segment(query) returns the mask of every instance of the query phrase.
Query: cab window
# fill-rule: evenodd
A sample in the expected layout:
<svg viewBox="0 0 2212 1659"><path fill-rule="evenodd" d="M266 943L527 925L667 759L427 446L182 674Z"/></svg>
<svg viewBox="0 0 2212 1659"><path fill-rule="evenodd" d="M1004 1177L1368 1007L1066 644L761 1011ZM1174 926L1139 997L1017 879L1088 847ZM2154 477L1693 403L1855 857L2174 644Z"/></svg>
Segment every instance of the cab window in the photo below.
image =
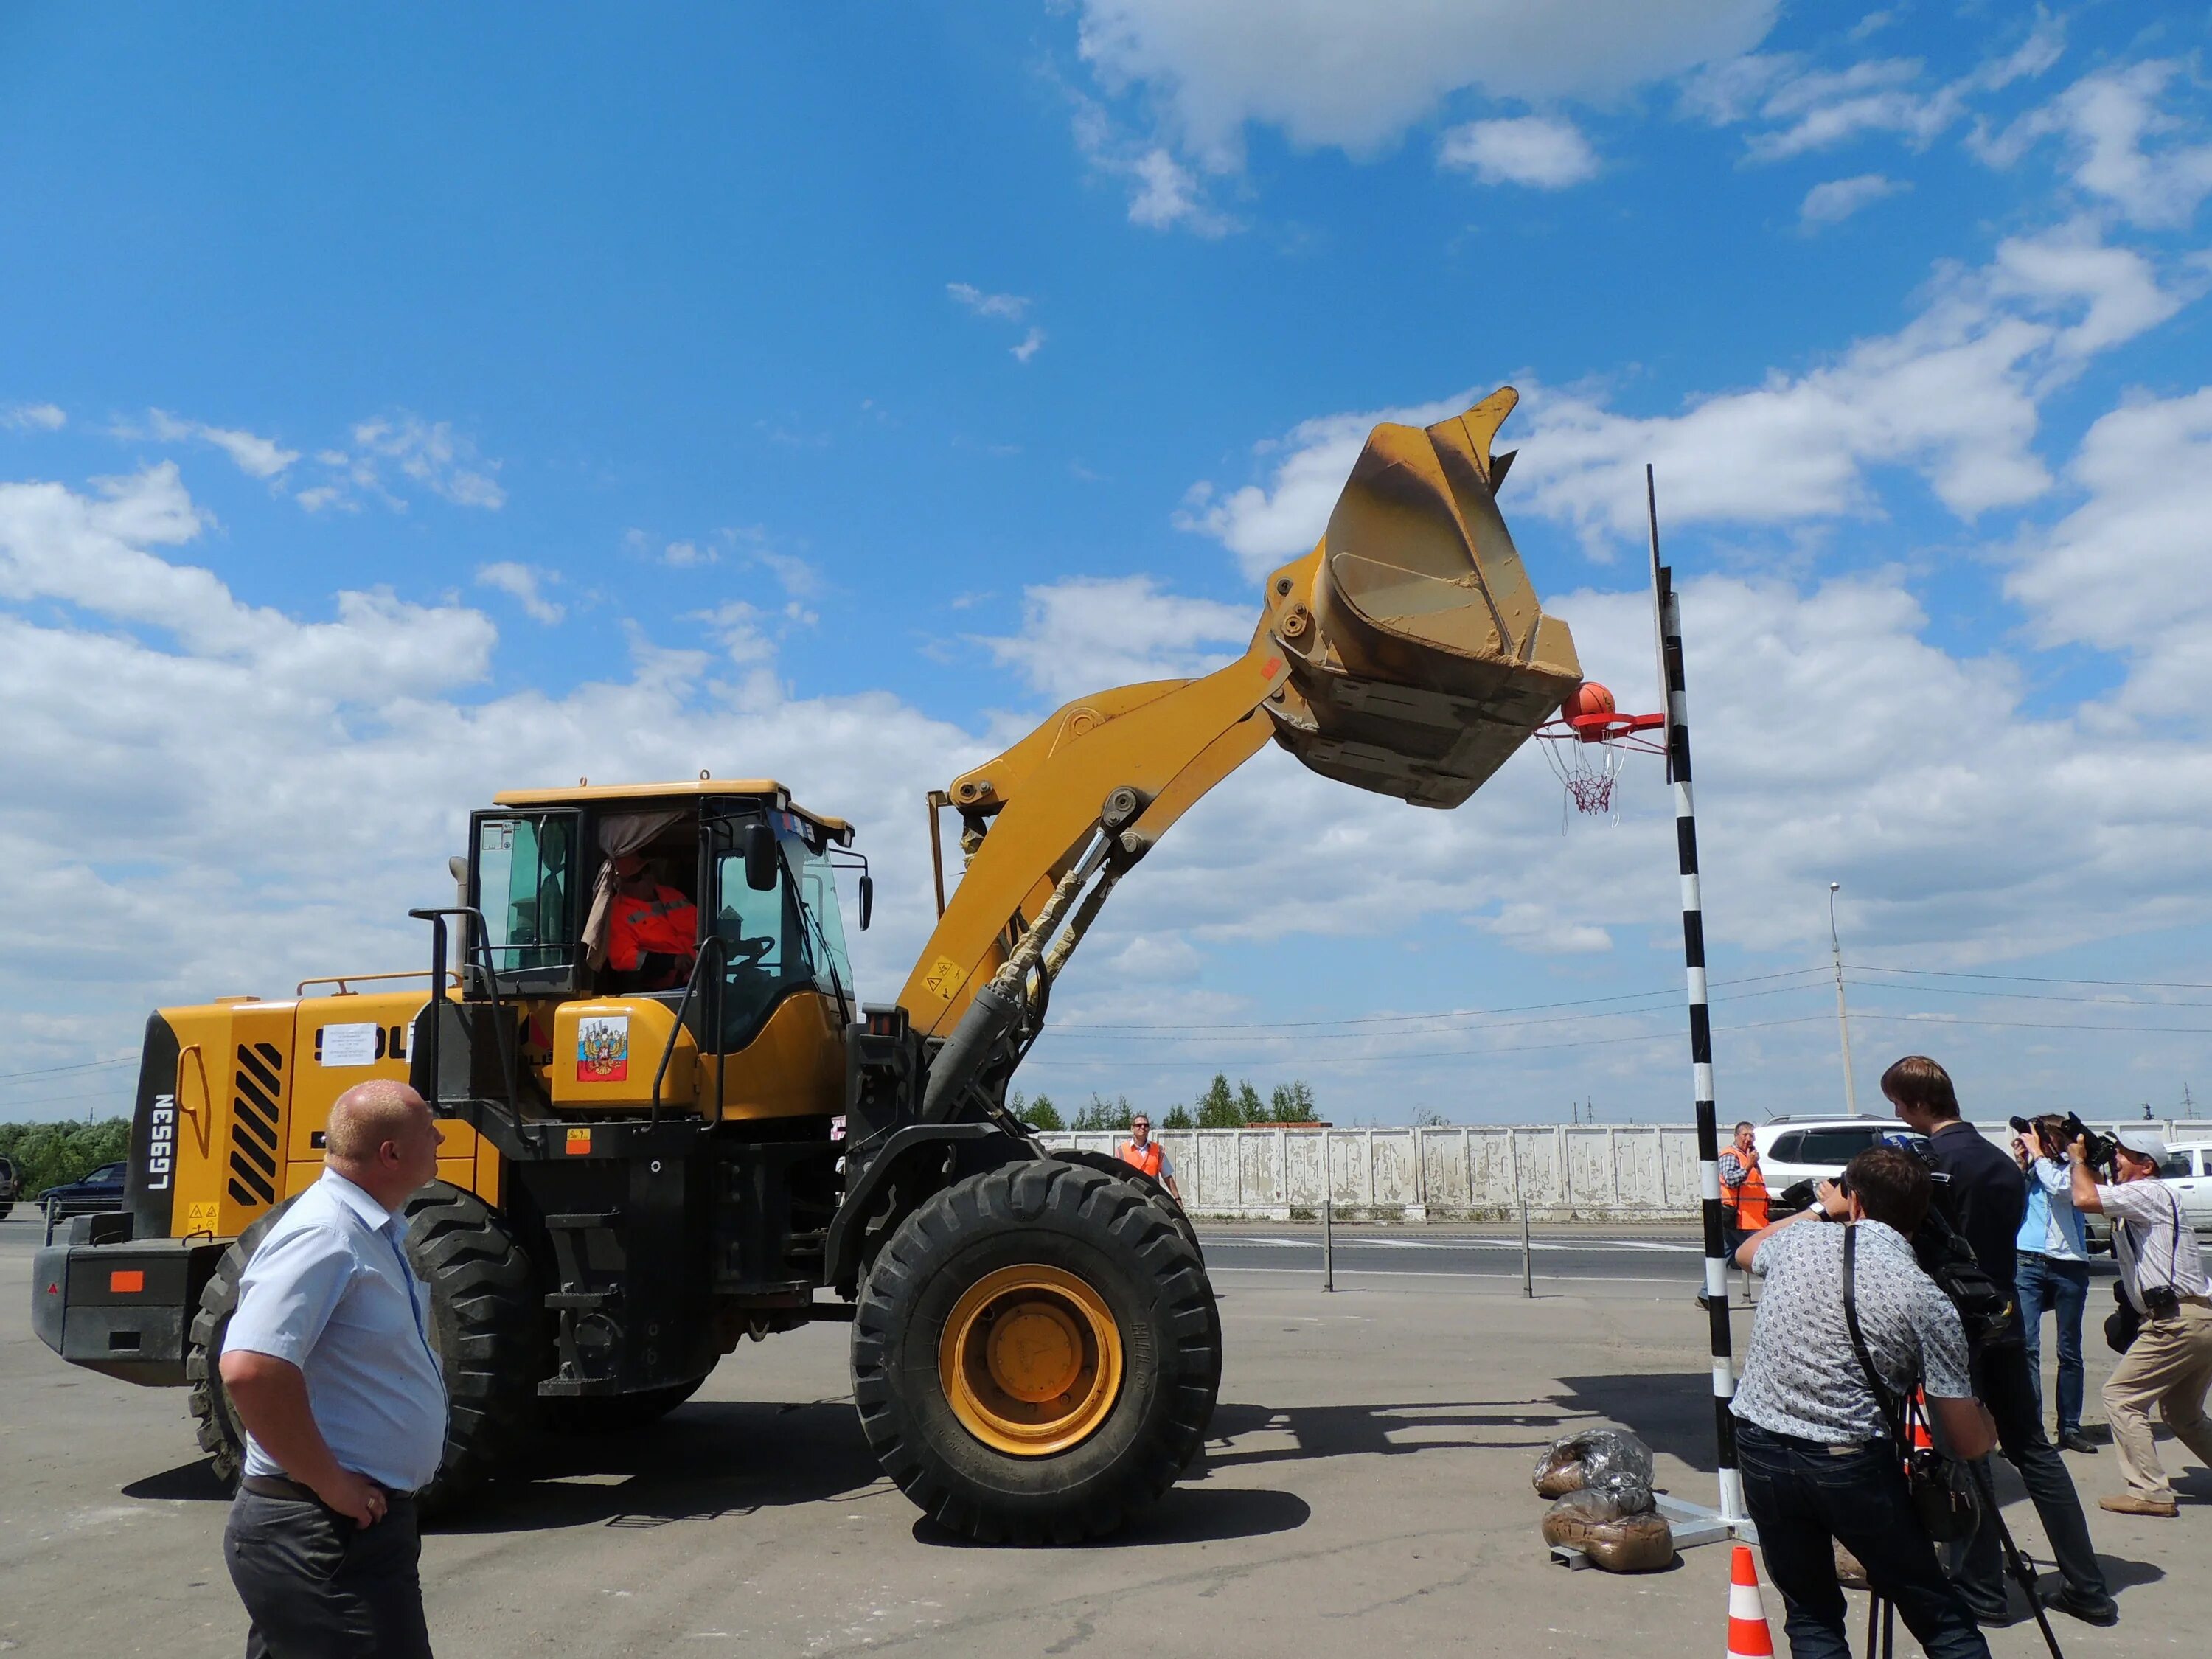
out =
<svg viewBox="0 0 2212 1659"><path fill-rule="evenodd" d="M575 911L575 821L570 814L487 817L478 819L476 851L477 904L484 919L492 966L501 975L520 970L566 969L574 959L577 921Z"/></svg>
<svg viewBox="0 0 2212 1659"><path fill-rule="evenodd" d="M794 830L780 827L777 880L770 890L754 889L747 881L744 855L734 835L716 850L714 931L726 943L720 1052L732 1052L751 1040L781 999L796 988L815 988L845 1005L839 1018L850 1018L852 981L830 864Z"/></svg>

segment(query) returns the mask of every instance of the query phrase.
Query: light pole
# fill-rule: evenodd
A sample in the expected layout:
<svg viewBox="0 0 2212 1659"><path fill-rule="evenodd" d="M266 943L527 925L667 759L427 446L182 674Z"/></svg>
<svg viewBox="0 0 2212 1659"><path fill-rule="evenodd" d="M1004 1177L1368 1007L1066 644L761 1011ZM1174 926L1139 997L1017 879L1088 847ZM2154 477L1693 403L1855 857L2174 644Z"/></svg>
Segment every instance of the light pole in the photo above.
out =
<svg viewBox="0 0 2212 1659"><path fill-rule="evenodd" d="M1851 1059L1844 974L1835 912L1836 897L1841 884L1832 879L1829 884L1829 910L1842 1063L1848 1114L1854 1116L1858 1115Z"/></svg>

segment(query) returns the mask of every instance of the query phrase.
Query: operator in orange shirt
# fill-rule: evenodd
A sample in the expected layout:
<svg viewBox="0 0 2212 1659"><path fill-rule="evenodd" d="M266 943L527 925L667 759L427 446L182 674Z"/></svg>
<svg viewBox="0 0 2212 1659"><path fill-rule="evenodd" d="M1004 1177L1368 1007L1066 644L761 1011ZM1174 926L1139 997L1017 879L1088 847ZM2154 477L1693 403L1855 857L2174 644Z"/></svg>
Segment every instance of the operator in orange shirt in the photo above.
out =
<svg viewBox="0 0 2212 1659"><path fill-rule="evenodd" d="M679 890L660 884L653 862L634 854L616 860L617 884L610 923L607 962L617 971L641 976L637 989L666 989L683 985L688 978L696 955L698 920L696 905Z"/></svg>
<svg viewBox="0 0 2212 1659"><path fill-rule="evenodd" d="M1180 1193L1175 1179L1173 1166L1160 1144L1151 1139L1149 1118L1139 1113L1131 1121L1131 1139L1116 1148L1120 1159L1158 1182L1180 1204Z"/></svg>

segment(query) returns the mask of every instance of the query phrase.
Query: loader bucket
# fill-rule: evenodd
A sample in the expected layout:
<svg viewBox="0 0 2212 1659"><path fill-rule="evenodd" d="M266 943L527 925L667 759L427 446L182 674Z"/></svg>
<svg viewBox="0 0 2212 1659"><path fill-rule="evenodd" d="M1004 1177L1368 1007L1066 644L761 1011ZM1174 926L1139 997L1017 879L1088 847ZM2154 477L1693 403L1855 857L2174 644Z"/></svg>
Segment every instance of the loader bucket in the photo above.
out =
<svg viewBox="0 0 2212 1659"><path fill-rule="evenodd" d="M1492 458L1490 441L1518 398L1507 386L1465 413L1423 429L1386 422L1374 428L1315 550L1271 575L1261 634L1285 652L1290 682L1268 705L1279 741L1315 772L1425 806L1454 807L1473 793L1582 682L1578 659L1567 625L1544 614L1492 495L1513 455Z"/></svg>

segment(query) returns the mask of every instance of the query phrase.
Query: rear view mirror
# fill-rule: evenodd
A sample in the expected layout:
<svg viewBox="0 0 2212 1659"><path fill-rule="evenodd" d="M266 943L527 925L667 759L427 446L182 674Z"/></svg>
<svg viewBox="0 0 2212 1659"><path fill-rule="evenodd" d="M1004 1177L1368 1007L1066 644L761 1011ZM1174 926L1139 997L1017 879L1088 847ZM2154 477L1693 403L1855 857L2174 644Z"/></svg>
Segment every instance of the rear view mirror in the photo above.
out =
<svg viewBox="0 0 2212 1659"><path fill-rule="evenodd" d="M860 928L864 932L869 927L872 916L874 889L872 875L864 873L860 876L858 884L858 910Z"/></svg>
<svg viewBox="0 0 2212 1659"><path fill-rule="evenodd" d="M754 890L769 891L776 885L780 858L777 838L774 830L768 823L756 822L744 826L742 842L747 884Z"/></svg>

